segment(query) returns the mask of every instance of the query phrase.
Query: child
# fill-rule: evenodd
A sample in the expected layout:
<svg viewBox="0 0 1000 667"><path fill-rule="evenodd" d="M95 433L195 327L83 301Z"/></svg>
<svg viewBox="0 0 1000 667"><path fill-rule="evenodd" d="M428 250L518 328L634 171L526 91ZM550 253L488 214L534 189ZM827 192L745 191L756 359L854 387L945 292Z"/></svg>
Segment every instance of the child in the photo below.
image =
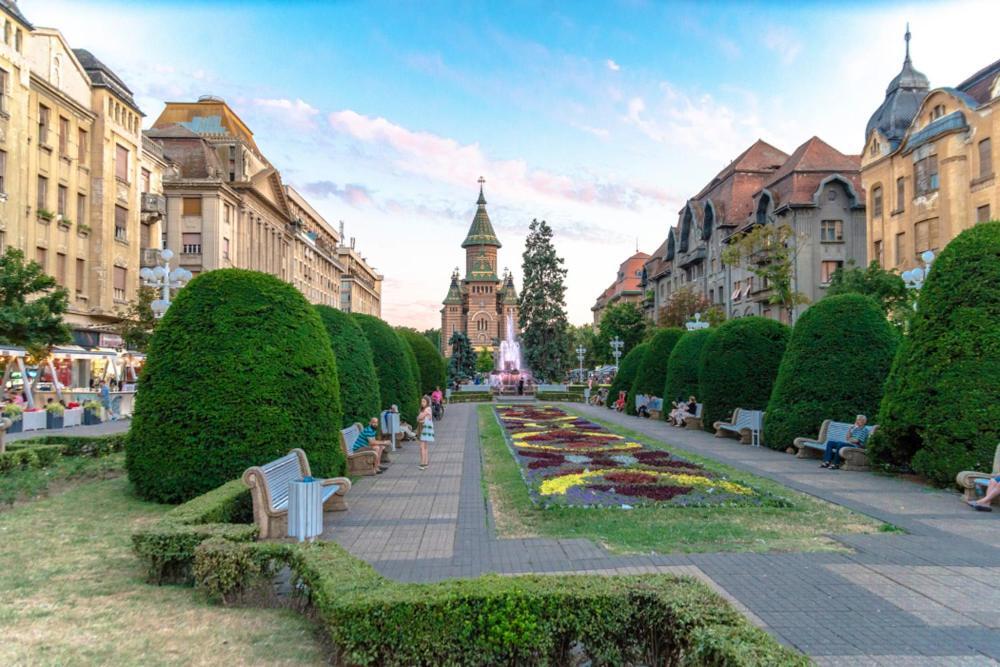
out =
<svg viewBox="0 0 1000 667"><path fill-rule="evenodd" d="M428 399L425 397L421 399L421 410L417 417L417 422L420 426L419 442L420 452L420 461L419 468L424 471L429 464L428 444L434 441L434 426L432 410Z"/></svg>

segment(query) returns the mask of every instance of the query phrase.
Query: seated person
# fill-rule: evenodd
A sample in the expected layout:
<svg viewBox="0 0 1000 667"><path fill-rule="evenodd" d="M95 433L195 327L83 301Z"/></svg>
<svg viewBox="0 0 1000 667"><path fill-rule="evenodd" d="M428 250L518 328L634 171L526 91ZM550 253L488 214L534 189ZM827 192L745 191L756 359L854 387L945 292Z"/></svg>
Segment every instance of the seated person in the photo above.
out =
<svg viewBox="0 0 1000 667"><path fill-rule="evenodd" d="M674 407L669 416L669 421L676 426L686 426L685 417L696 415L697 409L697 402L695 396L691 395L686 403L680 398L674 403Z"/></svg>
<svg viewBox="0 0 1000 667"><path fill-rule="evenodd" d="M986 492L982 498L975 501L968 501L968 505L978 511L991 512L992 508L990 506L993 501L1000 496L1000 475L994 475L989 479Z"/></svg>
<svg viewBox="0 0 1000 667"><path fill-rule="evenodd" d="M372 417L368 425L364 427L351 447L351 452L356 453L367 449L375 452L376 456L375 462L378 475L388 467L381 464L381 460L382 454L388 445L387 441L376 440L378 432L378 418Z"/></svg>
<svg viewBox="0 0 1000 667"><path fill-rule="evenodd" d="M638 394L636 398L637 408L637 415L648 419L649 415L648 402L649 404L649 396L645 394Z"/></svg>
<svg viewBox="0 0 1000 667"><path fill-rule="evenodd" d="M857 415L854 423L848 430L844 441L828 440L823 458L822 468L839 469L842 463L842 459L839 452L843 447L851 447L864 448L870 433L866 430L867 419L866 415Z"/></svg>
<svg viewBox="0 0 1000 667"><path fill-rule="evenodd" d="M625 411L625 406L627 397L627 393L624 391L620 391L619 394L618 399L614 402L613 406L616 411L621 412Z"/></svg>
<svg viewBox="0 0 1000 667"><path fill-rule="evenodd" d="M401 420L399 434L403 440L415 440L417 435L413 428L407 423ZM393 404L390 408L391 412L395 413L399 412L397 405Z"/></svg>

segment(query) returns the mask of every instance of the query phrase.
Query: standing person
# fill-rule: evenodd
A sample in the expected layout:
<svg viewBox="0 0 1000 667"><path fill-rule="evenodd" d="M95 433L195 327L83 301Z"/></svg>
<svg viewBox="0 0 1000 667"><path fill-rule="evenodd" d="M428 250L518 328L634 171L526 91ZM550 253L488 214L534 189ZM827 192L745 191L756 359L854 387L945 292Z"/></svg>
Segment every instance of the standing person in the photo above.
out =
<svg viewBox="0 0 1000 667"><path fill-rule="evenodd" d="M869 437L869 432L866 427L868 417L858 414L854 423L848 430L845 437L845 441L828 440L823 458L824 462L820 467L836 470L840 468L842 461L840 450L846 447L864 448Z"/></svg>
<svg viewBox="0 0 1000 667"><path fill-rule="evenodd" d="M110 390L105 380L100 381L98 392L99 392L100 402L105 411L110 417L111 421L115 421L115 416L112 410L110 394Z"/></svg>
<svg viewBox="0 0 1000 667"><path fill-rule="evenodd" d="M426 397L421 399L421 409L417 417L417 422L421 425L419 437L420 457L419 469L425 470L429 464L428 444L434 442L434 425L432 411L430 403Z"/></svg>
<svg viewBox="0 0 1000 667"><path fill-rule="evenodd" d="M524 391L524 381L521 377L518 381L517 388L517 392L519 396L523 395Z"/></svg>
<svg viewBox="0 0 1000 667"><path fill-rule="evenodd" d="M443 417L443 394L439 386L436 386L431 395L432 411L435 418L439 419Z"/></svg>

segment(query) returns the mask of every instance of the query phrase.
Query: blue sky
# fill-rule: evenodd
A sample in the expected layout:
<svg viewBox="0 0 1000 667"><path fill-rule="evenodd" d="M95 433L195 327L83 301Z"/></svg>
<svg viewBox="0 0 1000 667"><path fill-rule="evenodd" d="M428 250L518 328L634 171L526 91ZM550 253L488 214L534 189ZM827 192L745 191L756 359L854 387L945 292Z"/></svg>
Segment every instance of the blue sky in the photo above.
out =
<svg viewBox="0 0 1000 667"><path fill-rule="evenodd" d="M191 100L204 93L223 96L247 122L268 159L334 224L343 219L359 247L386 276L383 315L393 323L436 327L451 268L464 262L460 245L474 212L478 176L485 176L490 214L503 244L500 261L518 275L526 226L534 216L550 221L569 270L567 299L572 323L588 322L593 299L613 280L618 264L638 248L651 253L662 240L682 204L758 136L789 152L815 134L845 153L860 152L865 124L902 62L905 22L911 21L913 62L937 86L953 85L1000 56L993 33L1000 17L1000 3L827 3L509 2L202 2L21 0L20 8L34 24L60 28L73 46L92 50L128 83L151 124L167 100Z"/></svg>

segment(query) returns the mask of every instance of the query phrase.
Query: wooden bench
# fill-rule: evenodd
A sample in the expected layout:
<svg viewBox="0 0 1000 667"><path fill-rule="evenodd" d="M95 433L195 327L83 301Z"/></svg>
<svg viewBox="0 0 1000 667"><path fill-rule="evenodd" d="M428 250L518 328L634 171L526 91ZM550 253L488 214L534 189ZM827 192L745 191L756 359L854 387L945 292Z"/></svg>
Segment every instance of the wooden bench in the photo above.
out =
<svg viewBox="0 0 1000 667"><path fill-rule="evenodd" d="M696 409L694 415L687 415L685 418L685 424L686 428L699 430L703 429L703 403L696 403Z"/></svg>
<svg viewBox="0 0 1000 667"><path fill-rule="evenodd" d="M251 491L254 519L260 530L260 539L287 538L289 483L311 475L310 467L305 452L297 448L291 450L287 455L264 465L248 468L244 473L242 479ZM348 509L344 496L351 488L351 481L345 477L318 480L322 487L322 502L325 511L342 511Z"/></svg>
<svg viewBox="0 0 1000 667"><path fill-rule="evenodd" d="M715 437L738 437L741 444L753 444L754 431L757 431L759 445L759 434L762 429L763 417L763 411L735 408L730 421L717 421L712 425L715 429Z"/></svg>
<svg viewBox="0 0 1000 667"><path fill-rule="evenodd" d="M990 479L1000 474L1000 444L998 444L994 456L992 470L991 474L975 471L963 471L958 473L956 477L956 482L959 487L963 489L965 500L970 501L976 500L986 491Z"/></svg>
<svg viewBox="0 0 1000 667"><path fill-rule="evenodd" d="M377 470L376 462L378 454L368 446L352 452L352 446L359 436L362 428L358 422L340 431L340 437L341 445L347 459L348 469L348 474L364 476L376 475ZM388 445L382 453L381 462L390 463L388 456L389 448Z"/></svg>
<svg viewBox="0 0 1000 667"><path fill-rule="evenodd" d="M818 437L814 439L803 437L795 438L793 445L797 450L797 458L814 458L821 457L825 452L826 446L829 440L846 442L847 431L854 425L850 423L838 422L829 419L823 421ZM842 447L839 452L844 461L843 469L850 471L864 471L869 469L865 448L853 447ZM878 425L869 425L865 427L869 435L869 443Z"/></svg>

